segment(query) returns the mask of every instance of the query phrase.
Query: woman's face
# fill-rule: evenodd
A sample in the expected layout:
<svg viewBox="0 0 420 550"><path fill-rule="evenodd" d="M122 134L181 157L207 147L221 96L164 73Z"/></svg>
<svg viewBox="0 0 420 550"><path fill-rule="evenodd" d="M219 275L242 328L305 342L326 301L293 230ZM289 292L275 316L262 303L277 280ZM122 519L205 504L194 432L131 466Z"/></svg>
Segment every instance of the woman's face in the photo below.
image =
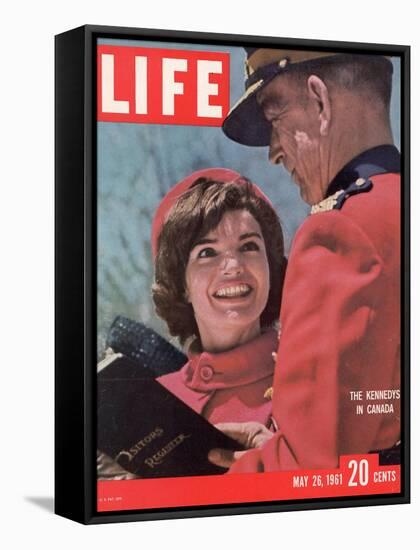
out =
<svg viewBox="0 0 420 550"><path fill-rule="evenodd" d="M239 338L240 342L244 341L242 335L248 334L254 338L260 331L260 316L267 303L270 285L269 280L269 268L264 240L260 226L253 216L247 210L229 211L223 217L217 227L195 244L190 253L186 271L186 298L192 305L199 330L203 348L207 349L206 342L229 341L229 335L225 332L230 329L233 338Z"/></svg>

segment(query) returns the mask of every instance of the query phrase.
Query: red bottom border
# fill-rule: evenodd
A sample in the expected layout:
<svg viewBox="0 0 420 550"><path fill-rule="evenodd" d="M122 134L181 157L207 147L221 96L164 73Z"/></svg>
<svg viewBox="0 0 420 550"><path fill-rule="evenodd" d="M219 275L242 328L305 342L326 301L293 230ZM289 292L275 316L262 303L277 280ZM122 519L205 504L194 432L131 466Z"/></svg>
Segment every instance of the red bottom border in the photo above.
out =
<svg viewBox="0 0 420 550"><path fill-rule="evenodd" d="M378 455L350 455L341 457L338 469L282 471L259 473L231 474L212 476L165 478L153 479L97 481L97 512L103 512L136 510L162 508L250 503L303 499L373 495L400 493L401 489L400 476L400 465L379 466Z"/></svg>

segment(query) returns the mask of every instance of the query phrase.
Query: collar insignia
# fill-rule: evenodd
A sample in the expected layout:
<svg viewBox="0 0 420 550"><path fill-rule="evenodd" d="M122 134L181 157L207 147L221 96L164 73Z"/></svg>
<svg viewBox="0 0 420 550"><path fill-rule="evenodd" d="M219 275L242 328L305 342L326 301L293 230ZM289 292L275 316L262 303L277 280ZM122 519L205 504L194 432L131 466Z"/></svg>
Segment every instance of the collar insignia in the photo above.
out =
<svg viewBox="0 0 420 550"><path fill-rule="evenodd" d="M273 396L273 387L269 387L264 393L264 398L268 400L272 400Z"/></svg>
<svg viewBox="0 0 420 550"><path fill-rule="evenodd" d="M349 197L363 192L367 192L372 189L373 185L371 180L363 178L359 178L344 190L340 190L316 204L312 206L310 214L315 214L329 211L333 209L341 209L344 203Z"/></svg>

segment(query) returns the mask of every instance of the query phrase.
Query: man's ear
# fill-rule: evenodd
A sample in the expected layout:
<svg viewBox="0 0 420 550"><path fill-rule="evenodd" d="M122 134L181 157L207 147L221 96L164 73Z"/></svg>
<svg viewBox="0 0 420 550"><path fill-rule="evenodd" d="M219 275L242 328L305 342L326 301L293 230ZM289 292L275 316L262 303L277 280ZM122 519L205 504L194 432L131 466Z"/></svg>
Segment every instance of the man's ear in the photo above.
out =
<svg viewBox="0 0 420 550"><path fill-rule="evenodd" d="M328 133L331 121L331 103L328 88L322 79L315 75L310 75L307 81L308 94L310 98L316 101L319 107L320 132L321 136L326 136Z"/></svg>

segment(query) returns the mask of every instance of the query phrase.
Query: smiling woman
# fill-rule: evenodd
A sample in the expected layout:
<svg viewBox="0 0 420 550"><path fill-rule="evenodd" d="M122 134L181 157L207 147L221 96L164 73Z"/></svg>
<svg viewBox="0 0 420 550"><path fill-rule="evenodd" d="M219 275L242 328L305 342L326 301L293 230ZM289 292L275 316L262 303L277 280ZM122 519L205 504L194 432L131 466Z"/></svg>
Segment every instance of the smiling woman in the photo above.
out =
<svg viewBox="0 0 420 550"><path fill-rule="evenodd" d="M172 335L177 337L187 349L189 361L181 370L159 378L159 382L212 423L236 421L256 421L271 428L271 401L265 396L272 383L274 364L271 353L277 349L277 334L274 323L278 320L285 265L282 231L279 220L269 201L257 186L231 170L210 169L194 173L174 187L163 200L156 213L152 233L152 246L155 258L155 281L153 295L157 313L165 320Z"/></svg>
<svg viewBox="0 0 420 550"><path fill-rule="evenodd" d="M258 221L246 210L226 211L217 227L196 243L190 253L185 275L187 301L192 305L199 332L202 349L213 352L224 351L258 336L261 330L260 317L267 303L270 285L269 278L269 269L264 240Z"/></svg>

